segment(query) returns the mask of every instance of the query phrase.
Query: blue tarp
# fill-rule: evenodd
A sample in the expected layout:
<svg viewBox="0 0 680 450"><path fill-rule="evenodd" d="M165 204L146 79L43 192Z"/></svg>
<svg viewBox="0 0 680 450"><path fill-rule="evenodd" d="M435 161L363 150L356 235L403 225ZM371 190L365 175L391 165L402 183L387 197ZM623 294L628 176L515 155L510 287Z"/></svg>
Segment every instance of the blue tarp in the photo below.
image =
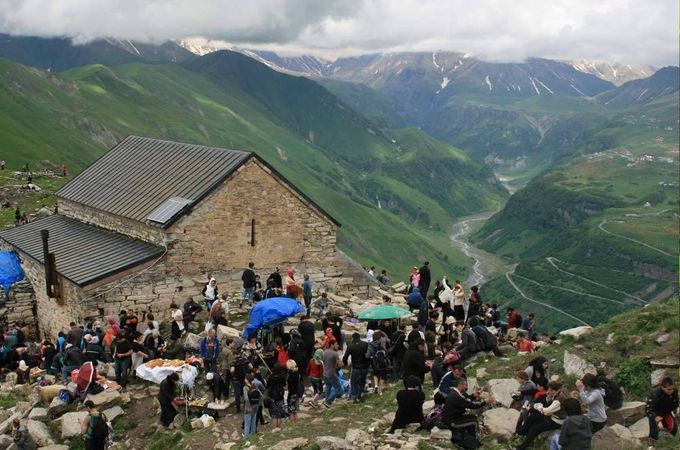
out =
<svg viewBox="0 0 680 450"><path fill-rule="evenodd" d="M245 328L243 334L246 338L257 331L260 327L267 326L272 326L280 323L284 321L288 318L306 312L297 300L286 297L274 297L259 302L255 305L250 314L249 322Z"/></svg>
<svg viewBox="0 0 680 450"><path fill-rule="evenodd" d="M0 251L0 283L4 290L6 300L9 300L9 295L12 284L13 284L24 279L24 273L20 263L19 257L15 251Z"/></svg>

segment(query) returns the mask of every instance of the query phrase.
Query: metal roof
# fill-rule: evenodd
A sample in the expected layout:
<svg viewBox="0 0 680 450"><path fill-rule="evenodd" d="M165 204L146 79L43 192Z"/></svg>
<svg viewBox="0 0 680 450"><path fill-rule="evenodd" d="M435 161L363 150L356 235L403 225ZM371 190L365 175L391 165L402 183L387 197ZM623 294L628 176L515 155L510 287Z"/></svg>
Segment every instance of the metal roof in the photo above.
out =
<svg viewBox="0 0 680 450"><path fill-rule="evenodd" d="M158 208L170 198L179 197L190 200L195 204L213 190L250 157L253 153L240 151L167 141L137 136L129 136L122 141L57 192L58 197L77 202L116 215L143 222ZM171 220L163 224L169 226Z"/></svg>
<svg viewBox="0 0 680 450"><path fill-rule="evenodd" d="M42 228L49 230L49 251L55 254L56 268L60 274L77 284L83 286L138 265L163 254L164 249L130 237L112 232L57 214L0 232L0 238L7 242L32 258L44 264L41 233Z"/></svg>

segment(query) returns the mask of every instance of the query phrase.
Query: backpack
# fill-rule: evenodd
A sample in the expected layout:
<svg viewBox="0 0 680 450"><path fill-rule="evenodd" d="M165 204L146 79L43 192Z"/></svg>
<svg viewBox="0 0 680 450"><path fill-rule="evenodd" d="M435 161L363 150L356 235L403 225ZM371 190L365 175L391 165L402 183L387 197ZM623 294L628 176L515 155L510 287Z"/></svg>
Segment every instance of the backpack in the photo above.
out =
<svg viewBox="0 0 680 450"><path fill-rule="evenodd" d="M386 350L380 349L375 353L371 359L371 363L374 370L385 370L391 367L391 362L387 355Z"/></svg>
<svg viewBox="0 0 680 450"><path fill-rule="evenodd" d="M597 381L598 385L604 393L604 401L605 405L611 409L617 409L621 408L623 401L623 395L622 391L618 385L603 375L597 375Z"/></svg>
<svg viewBox="0 0 680 450"><path fill-rule="evenodd" d="M423 422L423 428L430 430L435 426L440 425L443 421L443 406L435 405L426 415Z"/></svg>
<svg viewBox="0 0 680 450"><path fill-rule="evenodd" d="M251 406L255 406L259 404L262 399L262 394L259 390L255 385L252 385L248 392L249 403Z"/></svg>
<svg viewBox="0 0 680 450"><path fill-rule="evenodd" d="M522 328L523 323L523 319L522 315L518 313L517 315L517 319L519 326L518 324L518 328Z"/></svg>
<svg viewBox="0 0 680 450"><path fill-rule="evenodd" d="M100 442L105 440L109 435L109 430L106 418L101 412L92 430L91 439L95 441L99 441Z"/></svg>
<svg viewBox="0 0 680 450"><path fill-rule="evenodd" d="M456 447L468 450L477 449L482 446L478 439L476 435L463 428L453 428L452 433L451 441Z"/></svg>

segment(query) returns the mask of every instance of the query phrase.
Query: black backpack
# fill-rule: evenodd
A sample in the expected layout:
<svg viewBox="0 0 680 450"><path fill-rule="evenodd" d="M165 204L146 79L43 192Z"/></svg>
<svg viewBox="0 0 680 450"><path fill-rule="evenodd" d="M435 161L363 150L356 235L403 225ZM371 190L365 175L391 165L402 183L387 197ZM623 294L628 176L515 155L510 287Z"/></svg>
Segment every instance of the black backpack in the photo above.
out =
<svg viewBox="0 0 680 450"><path fill-rule="evenodd" d="M262 398L262 394L259 390L254 384L249 390L248 393L249 403L251 406L255 406L259 404Z"/></svg>
<svg viewBox="0 0 680 450"><path fill-rule="evenodd" d="M105 440L109 434L109 429L107 424L106 417L101 412L95 423L92 432L92 440L100 442Z"/></svg>
<svg viewBox="0 0 680 450"><path fill-rule="evenodd" d="M475 434L470 432L464 428L453 428L452 433L451 442L459 448L466 449L477 449L482 446Z"/></svg>
<svg viewBox="0 0 680 450"><path fill-rule="evenodd" d="M371 360L372 366L374 370L385 370L390 368L391 364L390 360L387 355L386 351L380 348L373 356Z"/></svg>
<svg viewBox="0 0 680 450"><path fill-rule="evenodd" d="M605 405L611 409L617 409L621 408L623 401L623 393L619 386L611 380L603 375L597 375L597 381L598 385L604 393L604 401Z"/></svg>

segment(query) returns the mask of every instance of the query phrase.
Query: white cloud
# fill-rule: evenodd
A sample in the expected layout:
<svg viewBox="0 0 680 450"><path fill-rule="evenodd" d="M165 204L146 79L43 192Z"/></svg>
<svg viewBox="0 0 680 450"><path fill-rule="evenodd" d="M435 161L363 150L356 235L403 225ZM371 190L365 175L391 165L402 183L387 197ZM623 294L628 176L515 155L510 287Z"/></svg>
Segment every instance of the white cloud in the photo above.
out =
<svg viewBox="0 0 680 450"><path fill-rule="evenodd" d="M449 50L469 52L485 59L497 61L514 61L533 56L567 59L589 59L659 65L678 64L678 2L674 0L476 0L221 0L0 0L0 31L15 34L47 36L70 36L81 43L101 36L151 41L199 36L227 41L242 46L274 48L288 52L308 52L320 55L344 55L379 51L428 50Z"/></svg>

